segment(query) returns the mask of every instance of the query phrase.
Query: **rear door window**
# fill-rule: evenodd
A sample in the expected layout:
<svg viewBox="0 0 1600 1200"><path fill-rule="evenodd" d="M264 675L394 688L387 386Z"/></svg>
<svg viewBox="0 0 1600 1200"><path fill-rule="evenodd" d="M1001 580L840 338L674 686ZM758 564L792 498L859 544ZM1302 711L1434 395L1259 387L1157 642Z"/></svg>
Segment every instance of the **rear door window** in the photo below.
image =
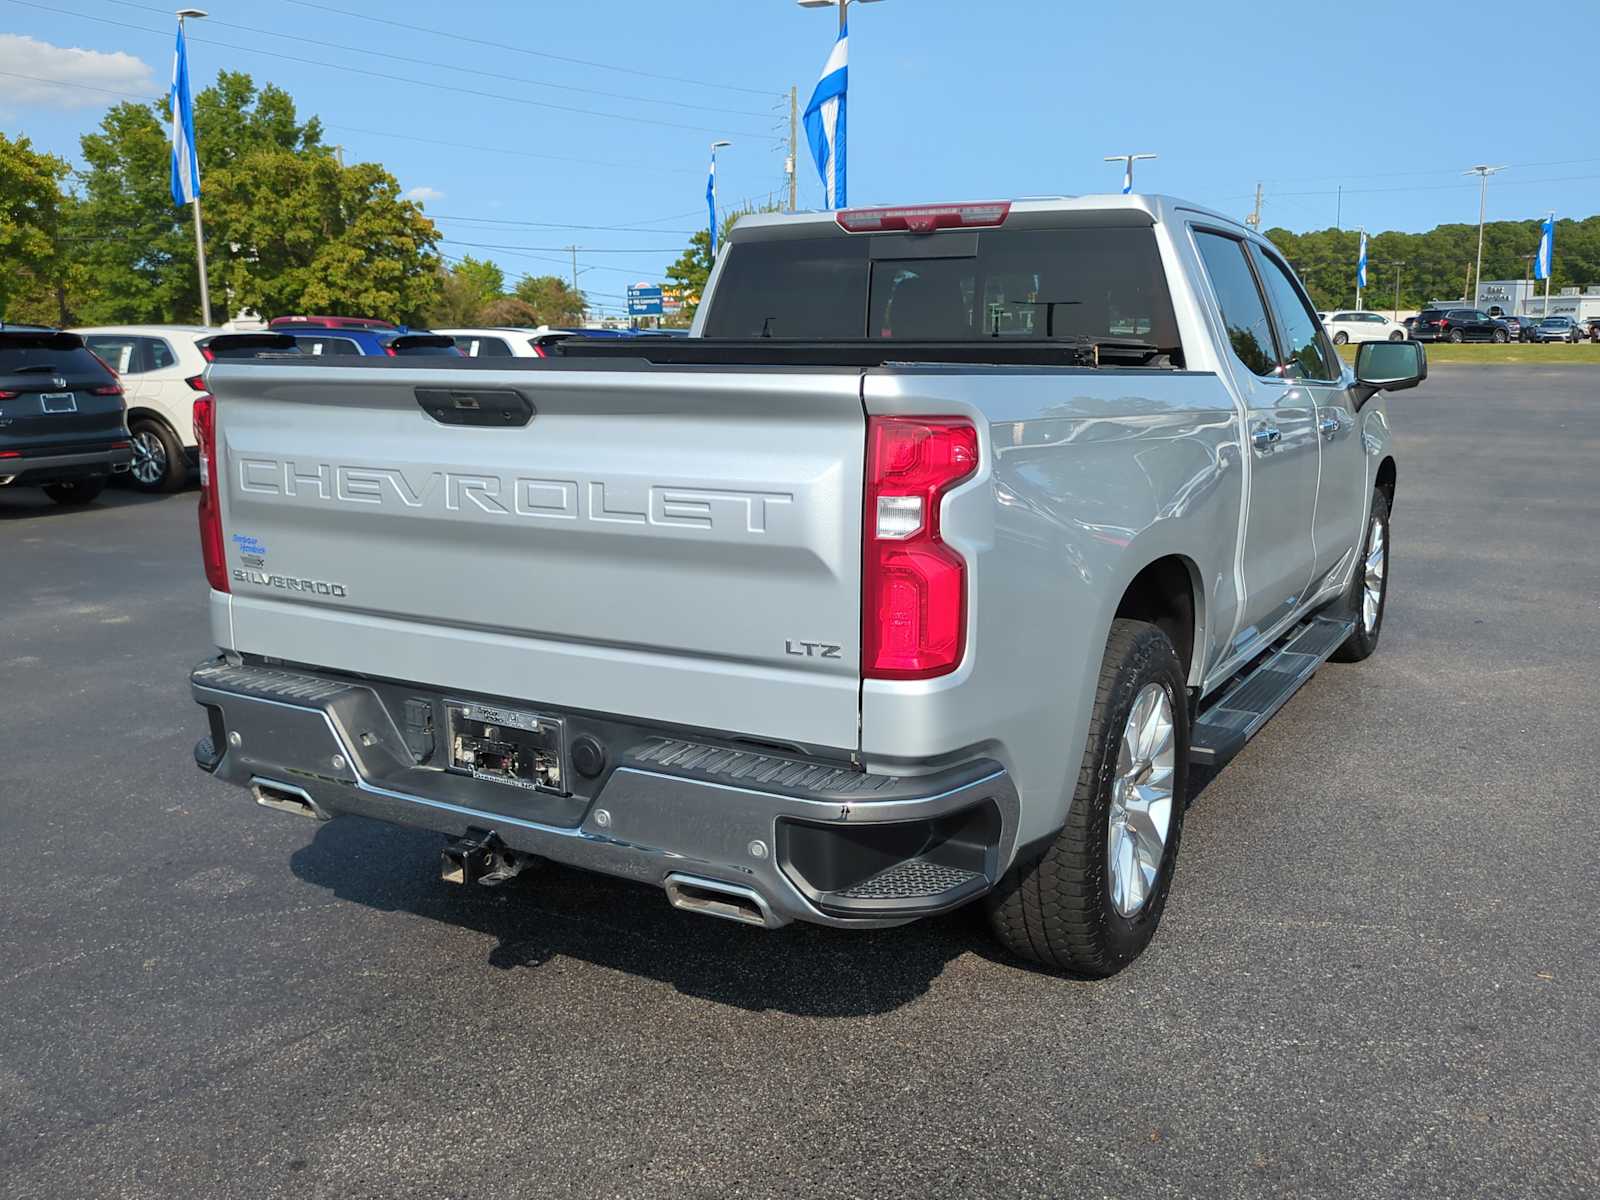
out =
<svg viewBox="0 0 1600 1200"><path fill-rule="evenodd" d="M1265 304L1241 241L1225 235L1196 230L1195 239L1215 292L1230 346L1239 362L1257 376L1270 377L1276 372L1277 355Z"/></svg>
<svg viewBox="0 0 1600 1200"><path fill-rule="evenodd" d="M1323 331L1314 316L1314 312L1285 265L1273 255L1261 252L1257 246L1254 251L1277 318L1285 356L1291 376L1312 381L1335 381L1340 375L1335 353L1325 342Z"/></svg>

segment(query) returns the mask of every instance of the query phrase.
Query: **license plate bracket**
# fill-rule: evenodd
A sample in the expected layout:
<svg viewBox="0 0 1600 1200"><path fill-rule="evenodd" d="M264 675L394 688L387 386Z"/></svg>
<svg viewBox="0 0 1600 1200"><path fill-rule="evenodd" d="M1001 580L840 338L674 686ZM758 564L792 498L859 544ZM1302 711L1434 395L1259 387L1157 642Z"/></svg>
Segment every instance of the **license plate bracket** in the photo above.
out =
<svg viewBox="0 0 1600 1200"><path fill-rule="evenodd" d="M45 393L40 395L41 409L44 414L73 413L78 412L75 394L70 392L63 393Z"/></svg>
<svg viewBox="0 0 1600 1200"><path fill-rule="evenodd" d="M565 762L564 721L535 713L475 702L446 700L449 769L481 781L564 796Z"/></svg>

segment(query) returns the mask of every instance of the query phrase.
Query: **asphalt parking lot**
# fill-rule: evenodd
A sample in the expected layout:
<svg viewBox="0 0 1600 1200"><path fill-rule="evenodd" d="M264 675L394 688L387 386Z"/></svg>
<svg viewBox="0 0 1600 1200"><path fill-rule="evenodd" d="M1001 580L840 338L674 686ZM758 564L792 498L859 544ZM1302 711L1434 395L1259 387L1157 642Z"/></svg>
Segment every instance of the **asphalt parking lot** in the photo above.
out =
<svg viewBox="0 0 1600 1200"><path fill-rule="evenodd" d="M1167 919L1146 957L1108 983L1067 982L999 958L971 913L897 931L850 935L803 926L767 933L675 912L655 890L550 867L500 890L459 890L437 881L437 838L351 819L318 826L263 810L193 769L190 747L205 730L185 675L209 649L192 492L147 499L116 490L87 512L58 509L36 493L0 496L0 1194L11 1196L1080 1196L1572 1197L1600 1194L1600 815L1594 787L1600 740L1600 373L1587 368L1438 367L1424 387L1391 400L1400 460L1392 589L1380 653L1360 666L1328 665L1228 769L1194 797Z"/></svg>

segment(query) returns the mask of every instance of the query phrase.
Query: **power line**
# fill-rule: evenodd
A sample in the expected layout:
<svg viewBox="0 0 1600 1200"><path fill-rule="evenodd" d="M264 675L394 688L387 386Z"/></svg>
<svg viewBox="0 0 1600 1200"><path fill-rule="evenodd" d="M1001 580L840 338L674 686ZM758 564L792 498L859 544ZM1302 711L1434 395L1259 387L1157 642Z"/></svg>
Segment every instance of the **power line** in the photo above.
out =
<svg viewBox="0 0 1600 1200"><path fill-rule="evenodd" d="M467 223L521 227L616 232L632 232L691 236L696 231L672 230L651 227L606 225L573 224L484 217L459 216L429 213L429 218L435 221L450 221Z"/></svg>
<svg viewBox="0 0 1600 1200"><path fill-rule="evenodd" d="M636 124L715 134L734 132L749 138L767 138L773 135L751 130L731 130L725 127L709 127L581 108L430 81L357 67L342 63L332 63L204 37L188 36L188 42L210 45L317 67L345 74L356 74L378 79L585 116L624 121ZM30 0L7 0L8 3L60 15L89 20L163 38L171 35L165 30L155 30L108 18L53 7Z"/></svg>
<svg viewBox="0 0 1600 1200"><path fill-rule="evenodd" d="M586 94L638 103L669 106L723 114L767 119L771 114L697 104L654 96L642 96L608 91L505 74L428 59L418 58L377 50L225 21L215 17L208 17L207 24L257 34L416 65L460 72L486 78L532 86ZM169 14L171 9L139 3L135 0L102 0L125 7L165 15Z"/></svg>
<svg viewBox="0 0 1600 1200"><path fill-rule="evenodd" d="M511 44L472 37L452 31L434 29L408 24L407 29L412 32L451 39L496 50L512 52L566 63L622 73L668 82L716 88L771 98L777 94L767 90L714 82L703 79L680 77L533 50ZM372 18L370 14L354 12L307 0L286 0L299 6L348 17L370 25Z"/></svg>

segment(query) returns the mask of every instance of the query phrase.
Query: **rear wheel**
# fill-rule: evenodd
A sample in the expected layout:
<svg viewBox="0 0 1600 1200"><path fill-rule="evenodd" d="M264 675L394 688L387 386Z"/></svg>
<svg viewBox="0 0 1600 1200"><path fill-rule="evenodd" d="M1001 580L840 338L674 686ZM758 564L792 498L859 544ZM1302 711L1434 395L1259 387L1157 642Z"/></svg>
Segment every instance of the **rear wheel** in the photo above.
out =
<svg viewBox="0 0 1600 1200"><path fill-rule="evenodd" d="M42 489L46 495L59 505L74 506L86 504L98 497L105 487L106 481L104 475L46 485Z"/></svg>
<svg viewBox="0 0 1600 1200"><path fill-rule="evenodd" d="M1077 782L1065 826L1048 845L1013 864L987 902L996 939L1011 952L1054 969L1084 977L1108 977L1125 967L1145 949L1156 931L1167 900L1180 839L1186 796L1189 721L1183 670L1169 638L1153 624L1118 619L1109 636Z"/></svg>
<svg viewBox="0 0 1600 1200"><path fill-rule="evenodd" d="M1458 329L1449 331L1448 340L1453 343L1461 343L1465 340L1465 336L1462 330Z"/></svg>
<svg viewBox="0 0 1600 1200"><path fill-rule="evenodd" d="M187 469L181 445L164 423L151 419L139 419L131 424L133 458L129 473L133 484L138 490L152 493L175 491L183 484Z"/></svg>
<svg viewBox="0 0 1600 1200"><path fill-rule="evenodd" d="M1341 331L1334 335L1333 340L1336 345L1343 345L1347 344L1349 339L1347 333Z"/></svg>
<svg viewBox="0 0 1600 1200"><path fill-rule="evenodd" d="M1375 488L1360 561L1346 599L1347 609L1356 621L1356 628L1332 656L1338 662L1359 662L1370 656L1377 648L1386 602L1390 551L1389 504L1385 494Z"/></svg>
<svg viewBox="0 0 1600 1200"><path fill-rule="evenodd" d="M1397 330L1390 333L1387 339L1392 342L1396 342L1404 340L1404 334L1402 330Z"/></svg>

